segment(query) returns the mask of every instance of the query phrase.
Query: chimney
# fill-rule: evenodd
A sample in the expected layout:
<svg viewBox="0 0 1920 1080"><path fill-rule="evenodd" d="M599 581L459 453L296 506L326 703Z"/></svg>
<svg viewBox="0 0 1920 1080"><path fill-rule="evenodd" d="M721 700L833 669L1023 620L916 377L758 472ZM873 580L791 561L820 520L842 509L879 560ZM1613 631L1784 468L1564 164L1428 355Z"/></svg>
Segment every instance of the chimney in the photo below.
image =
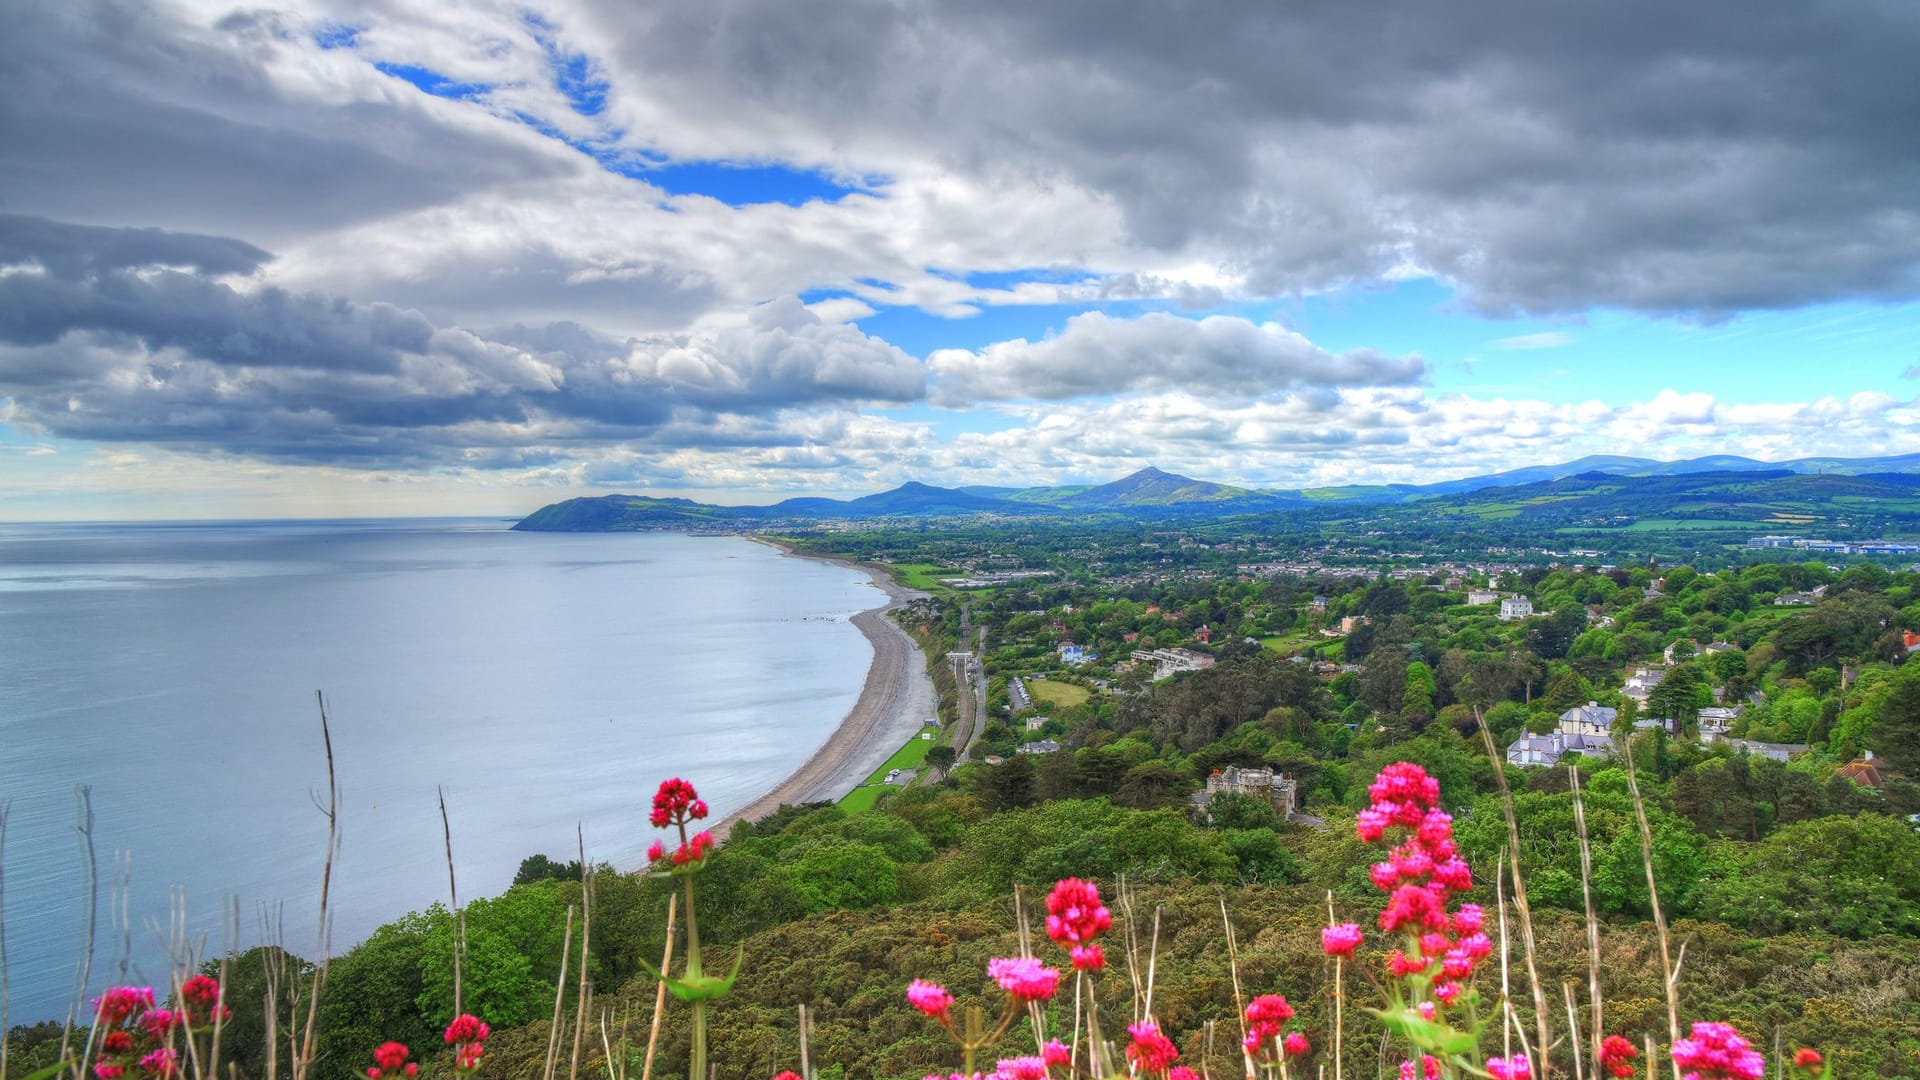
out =
<svg viewBox="0 0 1920 1080"><path fill-rule="evenodd" d="M1874 760L1874 753L1871 749L1864 751L1864 760L1870 762Z"/></svg>

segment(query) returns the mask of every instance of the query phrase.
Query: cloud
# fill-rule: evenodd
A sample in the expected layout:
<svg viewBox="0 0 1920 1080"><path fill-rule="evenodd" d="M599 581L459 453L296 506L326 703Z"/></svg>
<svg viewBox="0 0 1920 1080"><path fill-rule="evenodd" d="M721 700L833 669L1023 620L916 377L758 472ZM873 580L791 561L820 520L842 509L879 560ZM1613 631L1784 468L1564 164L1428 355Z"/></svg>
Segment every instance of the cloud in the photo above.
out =
<svg viewBox="0 0 1920 1080"><path fill-rule="evenodd" d="M1533 350L1563 347L1572 344L1574 340L1573 336L1567 332L1551 331L1526 334L1497 339L1491 343L1494 348L1505 350Z"/></svg>
<svg viewBox="0 0 1920 1080"><path fill-rule="evenodd" d="M935 401L949 404L1018 399L1057 400L1131 392L1163 392L1180 389L1202 397L1246 399L1308 387L1413 383L1424 375L1426 363L1417 356L1393 357L1364 348L1336 354L1275 323L1258 324L1239 317L1215 316L1194 320L1157 312L1122 320L1097 311L1074 316L1061 333L1036 342L1020 339L996 343L977 351L950 349L932 352L926 365L936 378Z"/></svg>
<svg viewBox="0 0 1920 1080"><path fill-rule="evenodd" d="M265 252L204 236L81 227L15 217L0 224L0 394L10 399L7 422L59 437L112 442L156 442L266 459L434 464L452 461L526 468L552 453L543 447L625 439L720 444L785 439L748 421L793 410L919 400L925 393L924 372L916 359L850 325L824 321L790 296L700 332L618 340L572 324L509 328L490 335L434 323L416 311L218 278L200 269L241 270L266 260Z"/></svg>

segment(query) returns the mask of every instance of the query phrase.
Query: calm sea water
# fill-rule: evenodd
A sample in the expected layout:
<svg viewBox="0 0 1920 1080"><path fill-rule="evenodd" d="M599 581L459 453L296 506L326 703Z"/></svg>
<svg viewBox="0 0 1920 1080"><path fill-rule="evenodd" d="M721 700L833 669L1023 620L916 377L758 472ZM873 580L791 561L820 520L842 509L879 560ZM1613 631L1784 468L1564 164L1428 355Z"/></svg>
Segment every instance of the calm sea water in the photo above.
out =
<svg viewBox="0 0 1920 1080"><path fill-rule="evenodd" d="M288 948L312 956L325 827L313 801L326 782L314 691L326 691L342 797L335 881L335 949L447 895L436 785L445 788L463 897L500 892L529 853L573 858L576 822L584 827L589 857L631 866L653 836L645 820L652 789L669 774L692 778L720 816L774 786L824 740L855 701L873 653L847 618L880 598L863 574L781 555L747 540L656 535L519 534L492 520L185 525L0 525L0 804L10 805L2 866L13 1023L60 1015L72 994L86 908L75 789L90 786L101 888L100 943L89 995L119 974L120 953L108 915L118 858L129 859L133 978L164 983L166 927L175 894L213 953L224 945L222 906L239 901L242 946L258 941L260 911L281 911Z"/></svg>

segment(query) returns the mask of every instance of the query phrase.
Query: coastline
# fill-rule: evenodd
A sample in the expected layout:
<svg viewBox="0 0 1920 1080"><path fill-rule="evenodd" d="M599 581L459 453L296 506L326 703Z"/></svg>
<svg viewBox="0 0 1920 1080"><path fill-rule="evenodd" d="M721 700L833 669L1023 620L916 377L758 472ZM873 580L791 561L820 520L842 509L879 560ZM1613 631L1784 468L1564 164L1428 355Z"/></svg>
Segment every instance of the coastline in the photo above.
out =
<svg viewBox="0 0 1920 1080"><path fill-rule="evenodd" d="M929 594L901 586L887 571L840 557L803 554L782 543L758 537L746 538L775 549L787 557L811 559L863 572L886 597L882 603L850 617L875 652L859 697L837 727L801 766L774 788L721 820L712 830L717 839L724 840L736 822L763 818L784 804L839 800L852 790L918 732L936 708L935 695L922 650L889 616L892 611Z"/></svg>

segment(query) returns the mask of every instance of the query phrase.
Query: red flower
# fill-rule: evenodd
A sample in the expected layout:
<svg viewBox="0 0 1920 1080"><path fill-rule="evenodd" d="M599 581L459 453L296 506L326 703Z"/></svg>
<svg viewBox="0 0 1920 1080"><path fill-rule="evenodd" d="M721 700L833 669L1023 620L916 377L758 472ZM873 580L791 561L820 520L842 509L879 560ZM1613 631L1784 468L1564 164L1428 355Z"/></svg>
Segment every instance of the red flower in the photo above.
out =
<svg viewBox="0 0 1920 1080"><path fill-rule="evenodd" d="M99 998L93 1001L101 1023L111 1026L119 1024L144 1010L153 1008L155 1001L154 992L151 988L117 987L108 990Z"/></svg>
<svg viewBox="0 0 1920 1080"><path fill-rule="evenodd" d="M396 1041L389 1041L376 1048L373 1055L379 1073L399 1069L411 1054L407 1046Z"/></svg>
<svg viewBox="0 0 1920 1080"><path fill-rule="evenodd" d="M160 1047L143 1056L138 1063L140 1069L149 1076L162 1078L171 1076L176 1072L178 1056L176 1051L168 1047Z"/></svg>
<svg viewBox="0 0 1920 1080"><path fill-rule="evenodd" d="M1812 1048L1803 1047L1796 1050L1793 1061L1794 1067L1810 1071L1818 1070L1823 1066L1824 1060L1821 1054Z"/></svg>
<svg viewBox="0 0 1920 1080"><path fill-rule="evenodd" d="M647 857L650 862L658 862L666 857L666 850L663 842L659 839L655 839L647 850Z"/></svg>
<svg viewBox="0 0 1920 1080"><path fill-rule="evenodd" d="M650 821L656 827L662 828L675 823L683 823L690 817L705 817L706 805L699 800L697 793L691 784L679 778L673 778L663 781L654 797ZM697 803L700 811L697 815L690 813Z"/></svg>
<svg viewBox="0 0 1920 1080"><path fill-rule="evenodd" d="M1168 1037L1161 1033L1153 1021L1147 1020L1127 1027L1132 1040L1126 1051L1126 1055L1142 1073L1153 1075L1165 1073L1178 1056L1177 1048Z"/></svg>
<svg viewBox="0 0 1920 1080"><path fill-rule="evenodd" d="M1043 1050L1043 1058L1048 1065L1070 1065L1072 1058L1072 1049L1066 1044L1057 1039L1046 1042Z"/></svg>
<svg viewBox="0 0 1920 1080"><path fill-rule="evenodd" d="M220 993L219 983L212 977L202 974L187 980L181 987L181 998L187 1003L205 1008L215 1005L219 999Z"/></svg>
<svg viewBox="0 0 1920 1080"><path fill-rule="evenodd" d="M1310 1050L1310 1044L1304 1035L1299 1032L1291 1032L1284 1038L1283 1047L1286 1054L1291 1057L1297 1057L1305 1055Z"/></svg>
<svg viewBox="0 0 1920 1080"><path fill-rule="evenodd" d="M1026 1056L998 1060L995 1075L1002 1080L1047 1080L1047 1063L1040 1056Z"/></svg>
<svg viewBox="0 0 1920 1080"><path fill-rule="evenodd" d="M1635 1072L1633 1061L1639 1054L1631 1041L1619 1035L1608 1035L1602 1041L1600 1049L1600 1064L1615 1078L1630 1078Z"/></svg>
<svg viewBox="0 0 1920 1080"><path fill-rule="evenodd" d="M1493 1080L1531 1080L1532 1074L1530 1061L1525 1054L1514 1054L1509 1058L1493 1057L1486 1060L1486 1069Z"/></svg>
<svg viewBox="0 0 1920 1080"><path fill-rule="evenodd" d="M1173 1066L1168 1073L1168 1080L1200 1080L1199 1074L1191 1068L1186 1066Z"/></svg>
<svg viewBox="0 0 1920 1080"><path fill-rule="evenodd" d="M1087 944L1111 928L1112 921L1110 912L1102 903L1097 887L1093 883L1075 878L1058 880L1046 901L1048 916L1046 922L1048 936L1057 944L1068 947Z"/></svg>
<svg viewBox="0 0 1920 1080"><path fill-rule="evenodd" d="M1076 970L1089 970L1096 971L1104 969L1105 961L1104 949L1096 945L1074 946L1070 951L1071 966Z"/></svg>
<svg viewBox="0 0 1920 1080"><path fill-rule="evenodd" d="M490 1031L489 1026L471 1014L462 1014L449 1024L444 1033L444 1040L449 1044L483 1041L488 1037Z"/></svg>
<svg viewBox="0 0 1920 1080"><path fill-rule="evenodd" d="M771 1080L803 1080L803 1078L798 1074L789 1070L777 1073Z"/></svg>

